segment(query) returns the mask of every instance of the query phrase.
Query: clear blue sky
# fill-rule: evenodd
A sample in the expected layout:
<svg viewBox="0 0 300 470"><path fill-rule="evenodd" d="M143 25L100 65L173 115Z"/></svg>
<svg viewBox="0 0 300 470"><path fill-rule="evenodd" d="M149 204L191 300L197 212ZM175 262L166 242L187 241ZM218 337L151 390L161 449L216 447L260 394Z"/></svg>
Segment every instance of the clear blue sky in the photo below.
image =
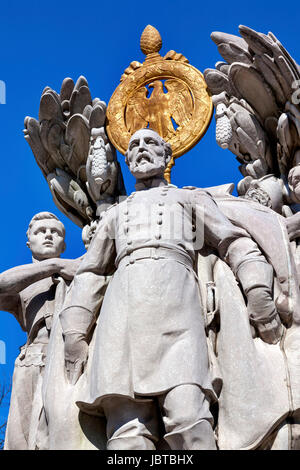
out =
<svg viewBox="0 0 300 470"><path fill-rule="evenodd" d="M26 243L26 231L29 220L36 212L48 210L57 214L65 224L67 232L65 257L73 258L83 254L80 229L62 215L53 203L49 189L22 134L23 122L26 115L37 117L41 92L47 85L59 91L62 80L69 75L75 80L82 74L87 78L93 97L98 97L108 102L124 70L132 60L144 61L139 47L140 36L146 24L152 24L160 31L163 41L162 54L172 49L184 54L194 66L202 71L220 59L217 49L209 37L212 30L238 34L238 24L244 24L262 32L272 31L296 60L300 63L300 36L299 29L300 7L299 0L291 0L285 5L269 0L255 0L248 2L234 0L220 1L172 0L144 2L133 0L129 2L90 1L80 2L70 0L45 2L33 0L29 2L13 1L1 3L0 28L0 80L5 81L7 89L6 104L0 106L1 202L1 248L0 271L32 261ZM172 182L178 186L193 185L204 187L230 182L236 182L240 179L237 162L232 154L217 147L214 136L215 124L214 119L209 130L198 146L178 160L172 174ZM0 319L0 339L6 343L6 365L0 365L0 380L12 375L14 361L18 353L18 349L27 339L12 315L2 312ZM133 181L123 164L127 192L133 190ZM0 410L0 415L7 412Z"/></svg>

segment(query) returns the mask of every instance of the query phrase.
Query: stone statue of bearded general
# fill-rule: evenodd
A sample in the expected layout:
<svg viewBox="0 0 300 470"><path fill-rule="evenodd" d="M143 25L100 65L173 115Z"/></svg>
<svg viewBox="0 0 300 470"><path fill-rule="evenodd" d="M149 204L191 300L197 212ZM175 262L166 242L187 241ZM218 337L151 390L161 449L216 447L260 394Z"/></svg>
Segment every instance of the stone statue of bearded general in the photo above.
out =
<svg viewBox="0 0 300 470"><path fill-rule="evenodd" d="M281 326L271 294L270 275L272 268L267 262L256 244L244 229L236 226L222 213L208 192L201 190L180 189L168 183L164 178L164 172L172 154L170 146L152 129L142 129L132 135L125 159L136 181L136 190L125 201L113 206L103 214L88 251L76 274L69 302L60 315L65 341L65 359L70 381L75 384L88 360L85 377L88 384L76 402L83 413L106 417L107 449L155 449L158 438L158 411L163 419L164 437L171 449L216 449L210 406L216 399L210 370L203 314L203 307L195 268L197 255L205 245L213 248L235 274L248 300L248 310L261 302L270 321L264 323L265 341L276 343L281 333ZM113 275L105 294L88 359L87 332L96 319L90 294L106 275ZM255 267L256 278L246 276L245 263L248 271ZM255 300L251 294L251 278L255 286Z"/></svg>

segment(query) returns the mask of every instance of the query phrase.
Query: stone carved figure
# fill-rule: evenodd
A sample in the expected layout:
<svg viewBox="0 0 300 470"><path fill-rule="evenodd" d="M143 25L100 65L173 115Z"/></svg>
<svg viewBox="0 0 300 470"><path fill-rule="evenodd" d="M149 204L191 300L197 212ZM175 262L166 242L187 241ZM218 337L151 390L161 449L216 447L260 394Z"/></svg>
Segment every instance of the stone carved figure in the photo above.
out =
<svg viewBox="0 0 300 470"><path fill-rule="evenodd" d="M244 373L242 357L235 356L235 370L228 365L232 361L227 344L232 344L232 350L239 351L239 342L229 333L233 320L226 312L225 306L235 312L245 310L242 299L238 300L238 291L235 305L229 299L223 287L224 283L217 281L220 299L219 312L221 325L218 335L218 362L223 378L223 387L219 402L220 409L218 426L220 448L299 448L299 388L300 360L298 352L299 346L299 252L298 248L299 224L298 187L299 125L299 101L295 101L296 88L299 83L299 66L273 34L262 34L244 26L240 26L241 37L219 32L212 33L212 37L225 61L216 63L216 68L205 70L205 77L213 97L216 114L216 139L218 144L234 153L241 164L240 170L244 178L238 184L238 193L248 204L238 200L231 202L229 194L218 198L220 208L231 220L239 218L266 255L274 270L274 285L272 289L275 297L278 284L285 278L285 302L279 296L276 303L283 327L280 343L271 347L261 342L259 338L251 339L247 322L242 320L243 313L234 319L240 330L240 342L251 366ZM212 270L217 279L221 274L219 261ZM229 283L230 275L228 271L222 275ZM233 279L230 290L235 291Z"/></svg>
<svg viewBox="0 0 300 470"><path fill-rule="evenodd" d="M234 197L222 188L207 188L220 209L232 223L242 226L257 244L269 263L269 282L266 293L273 298L281 323L280 341L272 343L269 338L268 325L270 319L266 306L256 302L257 298L255 291L258 271L244 265L246 282L254 282L250 294L253 298L254 311L250 312L234 276L222 260L210 251L198 259L198 275L206 287L203 294L207 304L207 333L211 355L211 364L219 380L219 409L217 431L219 449L254 449L259 448L286 449L299 447L299 380L300 366L298 346L300 339L299 292L296 268L284 218L270 209L252 201Z"/></svg>
<svg viewBox="0 0 300 470"><path fill-rule="evenodd" d="M154 449L158 436L156 410L157 405L164 423L164 438L172 449L215 449L209 403L216 399L210 372L201 300L194 265L197 252L203 248L203 242L217 251L218 255L228 263L235 273L248 299L249 314L260 306L268 319L260 333L269 343L277 343L281 334L281 324L270 291L270 267L258 247L245 230L234 225L225 217L207 192L176 188L165 181L163 175L172 150L157 133L147 128L136 132L131 138L126 156L129 169L136 179L136 192L131 194L127 200L108 210L102 217L86 256L76 274L69 302L60 315L65 337L65 358L70 380L78 380L78 360L84 366L88 348L83 334L95 320L94 312L87 309L85 291L100 281L102 276L114 273L105 295L95 334L94 348L88 360L92 371L86 391L78 401L79 408L85 413L105 416L107 421L107 449ZM246 267L256 272L256 279L248 279ZM185 237L183 228L193 236ZM72 325L70 339L67 325ZM79 331L76 336L76 319Z"/></svg>
<svg viewBox="0 0 300 470"><path fill-rule="evenodd" d="M47 212L42 212L35 215L30 222L27 233L28 240L27 244L32 254L32 263L10 269L0 274L0 309L13 313L23 330L27 332L27 341L16 361L14 375L11 402L6 434L5 449L35 449L39 440L44 440L46 429L39 429L39 420L43 404L41 391L53 314L55 310L61 308L63 301L65 282L69 283L72 279L81 260L68 260L59 258L65 249L65 230L63 225L54 214Z"/></svg>

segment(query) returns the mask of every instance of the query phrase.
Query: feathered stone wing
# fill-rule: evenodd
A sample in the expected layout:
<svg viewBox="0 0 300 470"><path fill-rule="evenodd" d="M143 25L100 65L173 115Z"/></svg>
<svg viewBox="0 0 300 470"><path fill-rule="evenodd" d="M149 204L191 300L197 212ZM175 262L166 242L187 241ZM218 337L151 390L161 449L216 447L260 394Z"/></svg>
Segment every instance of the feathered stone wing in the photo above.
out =
<svg viewBox="0 0 300 470"><path fill-rule="evenodd" d="M289 165L286 160L293 160L292 150L289 155L280 150L284 137L278 130L279 119L285 112L287 103L292 102L292 97L295 90L294 84L300 79L299 67L286 50L272 33L264 34L255 31L245 26L240 26L240 37L219 32L212 33L212 38L226 62L218 62L215 69L206 69L204 76L212 94L216 110L217 130L217 142L224 148L229 148L237 157L242 164L240 168L244 177L258 178L271 173L278 175L287 173Z"/></svg>
<svg viewBox="0 0 300 470"><path fill-rule="evenodd" d="M101 196L101 201L94 201L93 194L89 193L87 184L86 162L92 145L90 139L93 130L97 129L102 132L105 143L105 158L115 164L120 174L120 170L117 165L115 152L107 137L105 128L106 110L106 104L97 98L92 100L87 80L81 75L75 85L72 79L66 78L63 82L59 94L48 86L44 89L41 97L38 121L29 117L25 117L25 138L31 147L37 162L47 180L55 202L58 208L74 222L81 227L90 222L96 217L97 205L107 196L111 200L121 192L121 186L116 184L116 177L114 188L110 183L108 195L104 190ZM103 181L103 186L108 188L109 181Z"/></svg>

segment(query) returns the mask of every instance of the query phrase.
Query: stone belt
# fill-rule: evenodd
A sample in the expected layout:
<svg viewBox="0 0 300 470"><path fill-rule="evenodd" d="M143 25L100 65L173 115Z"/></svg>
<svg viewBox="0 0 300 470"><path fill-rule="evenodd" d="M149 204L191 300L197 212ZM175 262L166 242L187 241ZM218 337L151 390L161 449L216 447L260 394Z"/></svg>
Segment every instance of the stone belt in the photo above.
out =
<svg viewBox="0 0 300 470"><path fill-rule="evenodd" d="M133 264L137 261L144 259L155 259L153 260L166 259L171 260L179 262L183 264L189 268L193 268L193 261L191 257L187 253L181 252L176 249L160 247L144 247L133 250L129 253L127 252L121 253L121 255L117 257L116 262L116 267L126 266L132 264Z"/></svg>

